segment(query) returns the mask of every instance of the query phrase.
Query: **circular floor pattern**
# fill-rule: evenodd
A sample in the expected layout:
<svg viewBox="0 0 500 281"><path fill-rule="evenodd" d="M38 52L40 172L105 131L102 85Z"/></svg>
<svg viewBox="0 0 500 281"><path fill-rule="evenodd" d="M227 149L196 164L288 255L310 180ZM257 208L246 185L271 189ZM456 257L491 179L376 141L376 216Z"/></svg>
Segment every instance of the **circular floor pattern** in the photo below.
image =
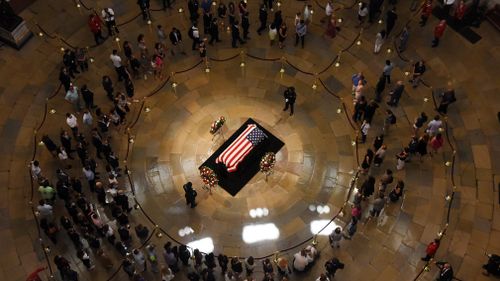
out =
<svg viewBox="0 0 500 281"><path fill-rule="evenodd" d="M325 99L324 94L314 91L309 84L302 82L295 83L298 94L295 116L282 112L284 81L270 68L267 75L251 76L264 69L251 66L242 71L237 64L234 69L217 68L209 74L192 76L183 83L179 82L175 92L168 88L147 102L151 107L151 111L142 115L136 127L131 157L128 162L133 172L137 197L143 207L169 234L186 243L207 237L207 233L218 237L214 243L217 252L232 248L232 254L262 256L302 241L308 237L337 212L344 202L348 190L347 186L355 164L349 129L345 127L345 116L336 112L340 102L334 98ZM225 116L228 123L224 133L227 138L250 116L286 144L277 154L277 166L275 172L266 183L264 175L259 173L234 197L218 187L212 195L202 191L198 168L223 142L219 137L213 141L209 132L210 124L220 116ZM194 211L185 206L182 185L191 180L198 189L199 204ZM225 71L237 71L237 79L216 84L210 83L210 78L216 75L219 82ZM184 236L181 230L187 226L195 232ZM263 241L259 241L259 230L270 230L260 235Z"/></svg>

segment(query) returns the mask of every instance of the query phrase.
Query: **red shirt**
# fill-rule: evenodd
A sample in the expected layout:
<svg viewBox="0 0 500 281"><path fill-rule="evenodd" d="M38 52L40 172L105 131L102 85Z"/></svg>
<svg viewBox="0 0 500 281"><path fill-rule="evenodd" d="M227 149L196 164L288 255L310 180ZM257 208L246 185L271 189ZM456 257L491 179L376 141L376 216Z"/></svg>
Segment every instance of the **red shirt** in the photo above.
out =
<svg viewBox="0 0 500 281"><path fill-rule="evenodd" d="M460 3L455 12L455 16L458 20L462 20L465 14L467 8L465 4L461 3Z"/></svg>
<svg viewBox="0 0 500 281"><path fill-rule="evenodd" d="M90 29L92 33L96 33L100 31L101 31L101 27L102 23L101 19L96 15L93 15L89 20L88 24Z"/></svg>
<svg viewBox="0 0 500 281"><path fill-rule="evenodd" d="M434 36L437 38L441 38L443 35L447 25L445 24L447 23L439 23L435 28L434 32Z"/></svg>
<svg viewBox="0 0 500 281"><path fill-rule="evenodd" d="M422 11L422 15L428 17L431 15L433 9L432 4L433 3L424 3L423 6Z"/></svg>
<svg viewBox="0 0 500 281"><path fill-rule="evenodd" d="M432 256L434 256L436 252L439 247L439 244L435 242L430 242L426 249L426 251L427 255Z"/></svg>

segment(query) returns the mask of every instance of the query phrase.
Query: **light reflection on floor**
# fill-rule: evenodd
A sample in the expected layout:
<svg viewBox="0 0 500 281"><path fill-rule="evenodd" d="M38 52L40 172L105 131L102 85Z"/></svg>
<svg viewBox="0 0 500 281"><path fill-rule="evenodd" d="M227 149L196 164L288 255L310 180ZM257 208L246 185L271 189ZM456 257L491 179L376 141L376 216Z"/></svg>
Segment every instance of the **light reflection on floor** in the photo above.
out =
<svg viewBox="0 0 500 281"><path fill-rule="evenodd" d="M260 224L248 225L243 227L242 236L244 243L250 244L262 241L271 240L275 240L279 238L280 234L279 230L274 223L268 223L264 224Z"/></svg>
<svg viewBox="0 0 500 281"><path fill-rule="evenodd" d="M333 232L333 230L340 226L335 223L335 220L331 223L323 230L319 233L318 232L329 223L330 220L315 220L310 222L310 230L313 235L318 234L316 235L327 236Z"/></svg>
<svg viewBox="0 0 500 281"><path fill-rule="evenodd" d="M250 217L254 218L258 217L258 218L266 216L270 215L269 214L269 210L266 208L254 208L256 209L251 209L249 212Z"/></svg>
<svg viewBox="0 0 500 281"><path fill-rule="evenodd" d="M204 253L210 253L214 251L214 245L213 241L211 237L207 237L197 240L196 240L186 244L191 253L192 253L194 249L197 249Z"/></svg>
<svg viewBox="0 0 500 281"><path fill-rule="evenodd" d="M181 229L179 229L178 234L181 237L183 237L194 233L194 231L191 227L187 226Z"/></svg>

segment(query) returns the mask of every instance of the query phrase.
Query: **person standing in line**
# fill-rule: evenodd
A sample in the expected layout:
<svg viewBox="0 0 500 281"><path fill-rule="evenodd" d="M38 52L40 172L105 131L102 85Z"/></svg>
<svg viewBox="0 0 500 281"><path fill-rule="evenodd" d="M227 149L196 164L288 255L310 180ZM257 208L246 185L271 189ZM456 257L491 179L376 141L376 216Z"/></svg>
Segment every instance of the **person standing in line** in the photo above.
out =
<svg viewBox="0 0 500 281"><path fill-rule="evenodd" d="M69 88L65 96L65 100L72 104L73 104L74 108L76 112L80 112L82 108L81 105L80 99L80 95L78 91L78 87L75 86L71 83Z"/></svg>
<svg viewBox="0 0 500 281"><path fill-rule="evenodd" d="M83 124L87 125L87 126L91 127L93 123L93 118L91 113L87 110L85 110L83 114L82 119Z"/></svg>
<svg viewBox="0 0 500 281"><path fill-rule="evenodd" d="M243 30L243 38L244 40L248 40L250 39L249 35L248 37L250 24L249 19L249 13L250 12L246 11L242 14L241 19L241 26Z"/></svg>
<svg viewBox="0 0 500 281"><path fill-rule="evenodd" d="M209 11L207 12L203 12L203 31L205 36L210 33L210 27L213 17L212 13Z"/></svg>
<svg viewBox="0 0 500 281"><path fill-rule="evenodd" d="M346 226L344 236L347 239L351 240L357 230L357 226L358 220L356 217L352 217L348 225Z"/></svg>
<svg viewBox="0 0 500 281"><path fill-rule="evenodd" d="M385 65L383 69L383 75L389 85L391 82L391 73L394 68L394 65L390 60L386 60L385 63Z"/></svg>
<svg viewBox="0 0 500 281"><path fill-rule="evenodd" d="M396 156L397 161L396 168L397 170L401 170L404 169L405 165L406 162L409 156L409 149L408 147L404 147L402 151L398 154Z"/></svg>
<svg viewBox="0 0 500 281"><path fill-rule="evenodd" d="M448 262L436 262L437 267L441 270L440 271L436 280L437 281L451 281L454 279L454 275L453 270L451 266Z"/></svg>
<svg viewBox="0 0 500 281"><path fill-rule="evenodd" d="M74 78L74 74L72 77L72 75L66 67L62 67L60 71L59 78L59 80L64 87L65 92L67 92L69 89L71 82L71 78Z"/></svg>
<svg viewBox="0 0 500 281"><path fill-rule="evenodd" d="M158 257L156 253L155 245L153 244L149 244L145 247L148 258L148 260L151 265L151 270L153 273L157 273L159 272L159 268Z"/></svg>
<svg viewBox="0 0 500 281"><path fill-rule="evenodd" d="M441 94L440 96L441 100L438 108L437 111L442 114L447 114L447 112L448 106L456 101L455 92L453 88L452 89L451 84L449 84L448 87L448 89L442 93Z"/></svg>
<svg viewBox="0 0 500 281"><path fill-rule="evenodd" d="M95 14L90 14L89 17L88 23L90 30L93 34L96 45L100 45L105 39L102 35L102 22L100 18Z"/></svg>
<svg viewBox="0 0 500 281"><path fill-rule="evenodd" d="M300 39L301 43L302 48L304 48L304 45L305 37L307 33L307 25L306 25L304 20L300 20L296 27L296 37L295 46L297 46L299 42Z"/></svg>
<svg viewBox="0 0 500 281"><path fill-rule="evenodd" d="M441 38L443 36L445 29L446 31L447 24L446 20L441 20L434 30L434 39L432 42L432 46L433 48L438 46Z"/></svg>
<svg viewBox="0 0 500 281"><path fill-rule="evenodd" d="M398 81L395 88L389 93L390 95L390 101L386 103L390 106L392 106L397 107L400 99L404 91L404 85L402 80Z"/></svg>
<svg viewBox="0 0 500 281"><path fill-rule="evenodd" d="M343 237L342 232L340 227L336 227L333 232L329 235L330 246L333 248L335 247L338 248L340 247L340 242L342 238Z"/></svg>
<svg viewBox="0 0 500 281"><path fill-rule="evenodd" d="M192 50L197 50L197 46L199 45L199 38L200 38L198 26L197 22L195 20L192 25L188 32L188 36L192 39Z"/></svg>
<svg viewBox="0 0 500 281"><path fill-rule="evenodd" d="M146 259L143 253L138 249L134 249L132 253L133 258L135 262L137 272L144 272L147 270L147 266Z"/></svg>
<svg viewBox="0 0 500 281"><path fill-rule="evenodd" d="M241 44L245 44L246 42L241 38L240 34L239 25L239 21L235 19L233 24L231 26L232 48L237 48L237 42L239 42Z"/></svg>
<svg viewBox="0 0 500 281"><path fill-rule="evenodd" d="M142 16L144 21L148 20L150 17L150 0L138 0L137 3L141 11Z"/></svg>
<svg viewBox="0 0 500 281"><path fill-rule="evenodd" d="M156 33L159 43L161 43L162 47L165 48L166 48L166 46L167 36L165 31L162 25L157 25L156 29Z"/></svg>
<svg viewBox="0 0 500 281"><path fill-rule="evenodd" d="M261 32L265 30L267 26L267 19L268 15L267 10L265 4L261 4L259 11L259 18L260 26L257 30L258 35L261 35Z"/></svg>
<svg viewBox="0 0 500 281"><path fill-rule="evenodd" d="M113 94L114 90L112 81L110 77L106 75L102 77L102 85L104 89L106 92L107 96L110 101L114 101L114 97Z"/></svg>
<svg viewBox="0 0 500 281"><path fill-rule="evenodd" d="M398 16L396 12L396 8L397 7L393 6L392 9L388 10L386 16L386 29L387 35L388 37L390 33L394 27Z"/></svg>
<svg viewBox="0 0 500 281"><path fill-rule="evenodd" d="M374 48L374 53L377 54L379 53L381 48L384 43L387 36L387 35L385 30L381 30L376 36Z"/></svg>
<svg viewBox="0 0 500 281"><path fill-rule="evenodd" d="M384 207L386 202L385 198L383 194L380 194L377 199L376 198L373 202L373 206L371 211L370 214L371 217L377 217L381 214L380 213Z"/></svg>
<svg viewBox="0 0 500 281"><path fill-rule="evenodd" d="M386 111L386 119L385 117L384 122L383 131L384 135L387 135L389 131L390 126L395 125L396 123L396 117L392 111L388 109Z"/></svg>
<svg viewBox="0 0 500 281"><path fill-rule="evenodd" d="M106 24L108 31L108 37L112 36L119 33L119 31L116 25L115 16L113 9L108 7L109 8L104 8L101 13L102 17L106 23Z"/></svg>
<svg viewBox="0 0 500 281"><path fill-rule="evenodd" d="M441 134L442 133L438 133L433 137L432 137L430 141L430 145L432 149L431 153L430 154L432 158L433 154L437 154L440 148L443 146L444 140Z"/></svg>
<svg viewBox="0 0 500 281"><path fill-rule="evenodd" d="M64 50L63 58L63 62L64 66L68 69L71 76L74 77L74 73L75 73L79 74L78 67L76 60L76 56L75 52L69 49L65 49L67 50Z"/></svg>
<svg viewBox="0 0 500 281"><path fill-rule="evenodd" d="M361 121L365 112L367 105L366 106L366 101L364 96L361 96L360 98L355 101L354 110L354 112L352 118L354 122L356 122Z"/></svg>
<svg viewBox="0 0 500 281"><path fill-rule="evenodd" d="M269 31L268 33L270 42L270 46L274 46L273 45L277 36L278 32L277 28L274 23L271 23L270 28L269 26Z"/></svg>
<svg viewBox="0 0 500 281"><path fill-rule="evenodd" d="M428 118L425 112L421 112L420 116L416 118L415 119L413 126L414 130L414 134L417 135L420 128L427 122Z"/></svg>
<svg viewBox="0 0 500 281"><path fill-rule="evenodd" d="M279 28L278 33L278 39L279 48L281 49L285 46L284 43L285 40L287 36L287 27L285 22L283 22Z"/></svg>
<svg viewBox="0 0 500 281"><path fill-rule="evenodd" d="M219 26L218 21L216 17L215 16L212 20L210 27L210 34L211 38L209 42L210 45L213 45L213 42L221 42L221 40L219 38Z"/></svg>
<svg viewBox="0 0 500 281"><path fill-rule="evenodd" d="M421 260L426 261L430 261L434 256L439 248L440 243L441 245L441 240L440 240L436 238L436 239L428 244L426 249L425 250L425 257L421 258Z"/></svg>
<svg viewBox="0 0 500 281"><path fill-rule="evenodd" d="M368 123L366 119L365 119L362 124L360 128L361 136L361 143L365 143L366 141L368 132L371 126L370 127L370 123Z"/></svg>
<svg viewBox="0 0 500 281"><path fill-rule="evenodd" d="M402 31L399 37L399 44L398 49L400 53L405 51L406 49L409 38L409 26L405 26Z"/></svg>
<svg viewBox="0 0 500 281"><path fill-rule="evenodd" d="M190 181L183 186L185 193L186 204L190 205L192 209L193 208L196 207L197 203L195 202L197 194L197 192L193 189L192 184Z"/></svg>
<svg viewBox="0 0 500 281"><path fill-rule="evenodd" d="M374 116L379 105L373 100L371 100L365 108L363 118L369 123L371 123Z"/></svg>
<svg viewBox="0 0 500 281"><path fill-rule="evenodd" d="M358 9L358 22L359 22L357 26L355 27L357 27L361 26L364 22L369 12L367 4L363 2L360 2L361 4Z"/></svg>
<svg viewBox="0 0 500 281"><path fill-rule="evenodd" d="M77 119L74 115L70 113L66 113L66 122L69 127L70 127L75 138L78 136L78 123Z"/></svg>
<svg viewBox="0 0 500 281"><path fill-rule="evenodd" d="M171 49L172 56L173 55L175 55L174 50L183 54L186 55L186 53L183 48L182 40L182 36L179 30L175 27L173 27L171 32L169 34L169 38L173 46Z"/></svg>
<svg viewBox="0 0 500 281"><path fill-rule="evenodd" d="M330 20L332 16L334 11L333 7L333 3L332 0L328 0L326 5L325 8L325 16L319 21L322 23L323 23L328 20L328 21Z"/></svg>
<svg viewBox="0 0 500 281"><path fill-rule="evenodd" d="M189 0L188 3L188 8L190 15L190 19L192 22L196 21L199 17L198 11L199 7L199 3L198 0Z"/></svg>
<svg viewBox="0 0 500 281"><path fill-rule="evenodd" d="M422 75L425 73L426 69L425 61L424 60L420 60L415 63L413 67L412 79L410 81L412 84L413 88L416 88L420 82L421 80Z"/></svg>
<svg viewBox="0 0 500 281"><path fill-rule="evenodd" d="M286 89L284 93L285 102L285 106L283 110L283 111L287 111L290 106L290 115L291 117L294 113L294 104L296 100L296 94L295 89L294 87L290 87Z"/></svg>
<svg viewBox="0 0 500 281"><path fill-rule="evenodd" d="M444 14L446 18L449 17L450 13L451 10L455 3L455 0L443 0L443 5L444 3L443 10Z"/></svg>
<svg viewBox="0 0 500 281"><path fill-rule="evenodd" d="M387 151L387 147L386 145L382 145L376 152L374 158L374 165L375 167L379 167L382 163L385 157L386 151Z"/></svg>
<svg viewBox="0 0 500 281"><path fill-rule="evenodd" d="M117 72L118 77L118 81L123 81L123 80L128 78L127 72L125 68L122 64L122 60L120 56L119 57L118 52L115 48L112 52L112 53L110 56L110 60L111 60L116 72Z"/></svg>
<svg viewBox="0 0 500 281"><path fill-rule="evenodd" d="M85 105L88 110L91 110L97 107L97 106L94 105L94 93L88 89L86 84L84 84L81 89L81 94L84 101Z"/></svg>
<svg viewBox="0 0 500 281"><path fill-rule="evenodd" d="M427 0L422 4L421 13L421 19L419 23L421 27L425 26L427 22L428 19L432 13L433 8L432 4L432 0Z"/></svg>
<svg viewBox="0 0 500 281"><path fill-rule="evenodd" d="M418 140L416 146L416 151L419 155L420 156L420 160L422 163L424 155L427 155L427 148L429 139L429 135L427 134L423 134Z"/></svg>
<svg viewBox="0 0 500 281"><path fill-rule="evenodd" d="M442 122L439 115L436 115L433 120L430 121L427 126L426 133L428 133L431 137L437 134L442 127Z"/></svg>

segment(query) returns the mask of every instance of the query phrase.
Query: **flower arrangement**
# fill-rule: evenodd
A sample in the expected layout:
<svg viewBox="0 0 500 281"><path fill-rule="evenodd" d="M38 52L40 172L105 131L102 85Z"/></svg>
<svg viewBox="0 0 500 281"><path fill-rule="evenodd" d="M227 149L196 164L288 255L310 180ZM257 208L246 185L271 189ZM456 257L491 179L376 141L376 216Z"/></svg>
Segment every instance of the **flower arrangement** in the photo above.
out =
<svg viewBox="0 0 500 281"><path fill-rule="evenodd" d="M206 166L202 166L200 169L200 175L204 184L209 187L211 188L215 187L218 183L218 179L217 176L214 171L210 168Z"/></svg>
<svg viewBox="0 0 500 281"><path fill-rule="evenodd" d="M272 169L274 168L276 161L276 157L275 153L271 152L267 152L262 158L260 162L260 171L265 174L266 174L266 178L271 172L272 174Z"/></svg>
<svg viewBox="0 0 500 281"><path fill-rule="evenodd" d="M212 135L216 133L224 124L226 120L224 116L220 116L219 119L213 122L210 129L210 132Z"/></svg>

